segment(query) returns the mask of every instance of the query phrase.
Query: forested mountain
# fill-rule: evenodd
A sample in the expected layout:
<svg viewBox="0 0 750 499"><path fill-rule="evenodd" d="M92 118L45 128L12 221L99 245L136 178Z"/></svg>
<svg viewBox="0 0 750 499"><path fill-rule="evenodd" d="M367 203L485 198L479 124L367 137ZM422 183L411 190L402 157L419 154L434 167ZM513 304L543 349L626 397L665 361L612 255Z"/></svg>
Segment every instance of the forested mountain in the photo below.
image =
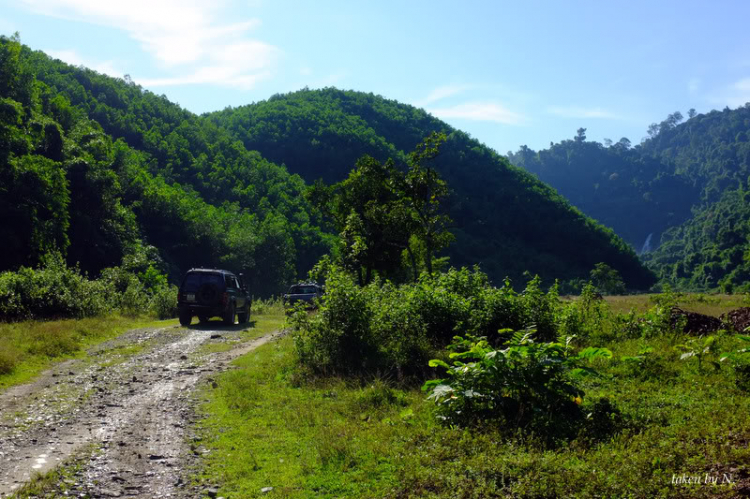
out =
<svg viewBox="0 0 750 499"><path fill-rule="evenodd" d="M125 259L152 258L174 279L191 266L224 266L247 272L255 294L276 293L336 246L330 223L305 199L306 182L322 177L329 182L343 179L364 153L403 164L406 153L432 131L445 131L449 136L435 165L453 190L449 200L456 241L448 250L453 265L481 264L497 282L507 275L519 281L524 270L541 274L546 280L583 278L601 260L618 269L631 287L644 289L654 280L622 240L575 209L551 189L471 138L417 109L367 94L334 90L303 91L206 116L197 116L125 79L112 78L81 67L76 68L24 47L15 39L1 38L0 45L0 236L6 243L0 271L38 263L48 251L58 250L93 275Z"/></svg>
<svg viewBox="0 0 750 499"><path fill-rule="evenodd" d="M332 236L320 232L320 216L303 198L305 185L301 178L249 151L225 131L129 81L111 78L84 68L76 68L24 47L16 40L3 38L0 43L0 94L2 101L0 209L2 241L9 241L0 266L1 270L36 264L47 251L57 247L72 265L78 262L84 270L96 275L102 268L119 264L123 257L146 258L154 256L149 247L157 248L161 266L175 279L190 266L224 266L247 271L254 292L264 294L281 291L295 276L304 273L331 248Z"/></svg>
<svg viewBox="0 0 750 499"><path fill-rule="evenodd" d="M745 283L749 268L744 255L748 254L748 208L745 193L750 172L750 105L698 115L690 109L686 122L678 111L670 115L663 122L649 126L647 138L633 148L626 137L615 143L602 144L585 140L585 129L580 129L574 139L551 145L549 149L536 152L524 146L515 153L509 153L510 160L548 182L584 212L611 227L637 249L654 250L643 255L660 277L683 289L699 289L732 288Z"/></svg>
<svg viewBox="0 0 750 499"><path fill-rule="evenodd" d="M651 283L652 276L643 270L632 251L608 229L587 218L554 191L479 142L419 109L371 94L329 88L322 90L305 90L272 97L266 101L213 113L207 116L218 126L227 127L249 149L257 150L265 157L283 165L309 182L320 178L329 183L344 179L355 159L366 153L381 161L391 157L403 167L406 152L430 132L443 132L449 137L434 162L434 167L447 182L452 191L448 201L456 242L446 250L454 265L469 265L477 263L497 282L507 275L518 281L525 270L536 272L549 279L556 277L565 280L586 276L597 262L604 261L623 272L631 286L645 290Z"/></svg>

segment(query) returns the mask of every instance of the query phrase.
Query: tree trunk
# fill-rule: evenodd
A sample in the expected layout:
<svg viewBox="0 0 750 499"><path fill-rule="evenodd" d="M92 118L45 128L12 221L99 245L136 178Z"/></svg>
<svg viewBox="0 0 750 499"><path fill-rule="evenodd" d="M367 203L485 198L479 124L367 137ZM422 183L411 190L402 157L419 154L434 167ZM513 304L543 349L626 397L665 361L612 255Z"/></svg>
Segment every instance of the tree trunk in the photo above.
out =
<svg viewBox="0 0 750 499"><path fill-rule="evenodd" d="M412 267L414 277L414 281L417 282L418 280L418 273L416 261L416 258L412 249L410 245L407 246L407 251L409 255Z"/></svg>

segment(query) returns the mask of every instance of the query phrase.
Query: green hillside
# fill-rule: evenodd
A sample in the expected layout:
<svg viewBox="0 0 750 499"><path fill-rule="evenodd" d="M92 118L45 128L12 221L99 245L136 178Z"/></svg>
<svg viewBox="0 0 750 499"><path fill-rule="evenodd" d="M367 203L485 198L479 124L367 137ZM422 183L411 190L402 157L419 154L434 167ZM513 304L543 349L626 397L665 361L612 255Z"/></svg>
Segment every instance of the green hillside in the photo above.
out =
<svg viewBox="0 0 750 499"><path fill-rule="evenodd" d="M332 236L320 232L320 215L303 199L304 181L244 147L223 130L172 103L129 82L71 66L21 46L15 39L0 39L0 63L2 107L0 209L2 238L11 244L0 266L2 270L37 264L45 253L56 248L66 254L69 265L77 264L94 276L105 267L117 265L125 258L152 257L174 280L190 266L224 266L246 272L255 294L278 293L331 249Z"/></svg>
<svg viewBox="0 0 750 499"><path fill-rule="evenodd" d="M581 129L576 137L537 152L525 147L508 156L513 163L526 169L554 187L585 213L611 227L637 249L649 249L645 243L651 234L650 250L643 255L660 277L683 289L715 289L720 286L731 287L744 284L747 274L744 256L748 245L745 189L750 171L750 105L697 115L692 109L686 122L678 111L660 123L651 125L643 142L633 148L627 138L606 145L585 140L585 130Z"/></svg>
<svg viewBox="0 0 750 499"><path fill-rule="evenodd" d="M209 118L218 126L227 127L249 149L257 150L264 156L298 174L309 182L320 178L329 183L344 179L356 158L368 153L380 161L390 158L403 165L406 153L427 134L434 131L447 133L448 139L434 165L452 190L448 211L454 222L456 242L446 250L454 265L480 264L496 283L508 275L518 283L524 271L537 272L547 279L558 278L565 280L585 277L597 262L603 261L620 270L631 287L645 289L652 283L652 276L642 268L635 255L622 240L572 207L557 193L479 142L419 109L371 94L329 88L322 90L307 90L274 96L266 101L210 114Z"/></svg>
<svg viewBox="0 0 750 499"><path fill-rule="evenodd" d="M630 287L645 290L654 279L622 240L572 207L553 190L461 132L412 107L367 94L332 90L298 92L249 106L199 117L125 79L112 78L81 67L73 67L4 37L0 39L2 83L0 215L3 219L2 237L10 242L0 270L37 265L50 250L61 250L69 265L78 264L92 276L127 259L151 259L174 280L190 266L226 266L248 274L254 294L279 293L290 281L301 276L336 245L330 223L305 199L306 182L322 177L329 182L343 179L365 153L403 165L405 154L432 131L440 130L450 134L435 165L453 191L448 202L456 241L447 249L453 265L479 264L498 282L507 275L520 284L524 271L541 274L547 281L585 278L596 263L603 261L620 271Z"/></svg>

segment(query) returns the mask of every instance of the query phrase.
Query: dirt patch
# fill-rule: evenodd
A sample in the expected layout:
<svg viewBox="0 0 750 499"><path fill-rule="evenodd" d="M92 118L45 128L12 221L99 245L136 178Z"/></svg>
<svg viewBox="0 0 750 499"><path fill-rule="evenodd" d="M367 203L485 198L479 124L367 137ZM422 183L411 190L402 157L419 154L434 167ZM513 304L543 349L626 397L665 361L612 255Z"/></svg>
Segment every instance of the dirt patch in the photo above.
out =
<svg viewBox="0 0 750 499"><path fill-rule="evenodd" d="M282 333L273 333L246 343L239 342L240 327L215 330L173 328L134 330L92 352L92 360L66 362L45 373L34 383L13 388L0 395L0 497L9 496L35 474L49 471L85 448L98 448L78 468L73 478L59 484L59 493L75 497L195 497L195 490L188 490L186 467L195 457L187 444L187 433L193 421L192 389L211 375L226 369L232 359L278 337ZM141 353L120 362L116 360L117 346L147 344ZM229 351L200 356L197 352L203 343L229 342L232 347ZM220 333L220 338L210 338Z"/></svg>
<svg viewBox="0 0 750 499"><path fill-rule="evenodd" d="M671 319L672 327L675 327L680 320L685 320L684 332L693 335L700 335L709 334L719 330L723 325L722 321L714 317L694 312L689 312L674 306L671 310Z"/></svg>
<svg viewBox="0 0 750 499"><path fill-rule="evenodd" d="M750 327L750 307L741 307L721 315L721 320L730 325L736 332L741 333L745 332L746 328Z"/></svg>

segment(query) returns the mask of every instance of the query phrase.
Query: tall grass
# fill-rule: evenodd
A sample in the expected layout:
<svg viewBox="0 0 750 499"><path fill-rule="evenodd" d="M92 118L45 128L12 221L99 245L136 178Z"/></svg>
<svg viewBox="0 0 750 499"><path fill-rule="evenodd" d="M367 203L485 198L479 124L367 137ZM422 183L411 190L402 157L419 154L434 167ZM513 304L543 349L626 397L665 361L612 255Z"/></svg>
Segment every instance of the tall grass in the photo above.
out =
<svg viewBox="0 0 750 499"><path fill-rule="evenodd" d="M111 315L80 319L67 319L44 321L26 321L11 323L0 323L0 389L27 381L56 361L84 355L85 349L97 343L114 337L126 330L151 324L153 320L146 317L134 318L111 314Z"/></svg>

